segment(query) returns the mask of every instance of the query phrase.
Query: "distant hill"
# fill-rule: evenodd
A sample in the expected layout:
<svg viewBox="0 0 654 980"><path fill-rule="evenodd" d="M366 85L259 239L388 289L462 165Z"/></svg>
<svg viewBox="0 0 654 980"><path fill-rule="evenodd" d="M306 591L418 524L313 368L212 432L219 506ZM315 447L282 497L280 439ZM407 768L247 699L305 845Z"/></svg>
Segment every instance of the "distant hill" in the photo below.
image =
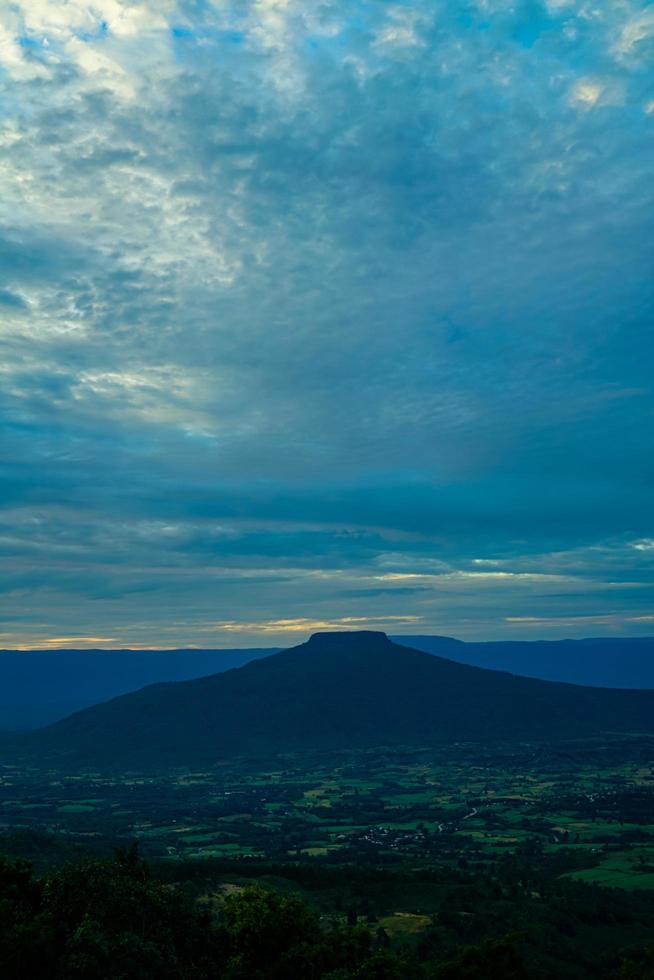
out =
<svg viewBox="0 0 654 980"><path fill-rule="evenodd" d="M116 650L0 651L0 730L22 730L44 726L81 709L158 682L193 679L225 671L276 652L279 648L204 650L191 649L134 651ZM461 663L543 679L584 685L615 688L654 689L654 638L620 638L544 641L465 642L449 637L432 635L406 636L391 637L395 642Z"/></svg>
<svg viewBox="0 0 654 980"><path fill-rule="evenodd" d="M52 651L0 651L0 731L35 728L46 725L83 708L159 681L185 680L213 674L239 666L253 659L274 653L276 649L184 650L167 651L161 650L136 651L128 650L60 650Z"/></svg>
<svg viewBox="0 0 654 980"><path fill-rule="evenodd" d="M306 643L215 676L189 681L154 685L78 713L43 730L23 736L25 746L42 759L55 754L61 761L126 768L208 764L239 755L269 756L277 753L397 744L429 744L434 742L500 739L550 739L583 737L606 732L654 732L654 691L620 691L580 687L520 677L461 664L395 644L383 633L317 633Z"/></svg>
<svg viewBox="0 0 654 980"><path fill-rule="evenodd" d="M533 641L464 642L449 637L428 635L418 636L393 636L396 642L463 663L496 670L503 670L529 677L600 687L654 689L654 638L592 638L575 640Z"/></svg>

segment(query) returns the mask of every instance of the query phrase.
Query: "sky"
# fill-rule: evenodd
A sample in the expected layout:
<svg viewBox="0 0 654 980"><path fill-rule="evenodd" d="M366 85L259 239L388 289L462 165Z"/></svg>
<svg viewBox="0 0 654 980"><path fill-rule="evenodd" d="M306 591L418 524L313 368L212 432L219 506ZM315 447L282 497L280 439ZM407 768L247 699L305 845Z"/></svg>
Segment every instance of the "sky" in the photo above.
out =
<svg viewBox="0 0 654 980"><path fill-rule="evenodd" d="M654 418L652 393L654 286L654 4L634 0L374 0L144 0L8 0L0 12L0 647L225 647L295 643L318 628L374 628L396 633L441 633L472 639L654 634Z"/></svg>

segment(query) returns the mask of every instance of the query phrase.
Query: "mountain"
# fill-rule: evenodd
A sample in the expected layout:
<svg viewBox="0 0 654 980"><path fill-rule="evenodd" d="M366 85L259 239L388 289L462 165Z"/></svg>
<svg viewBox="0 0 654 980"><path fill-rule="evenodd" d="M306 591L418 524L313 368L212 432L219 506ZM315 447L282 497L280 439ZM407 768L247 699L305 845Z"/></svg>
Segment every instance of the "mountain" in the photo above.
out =
<svg viewBox="0 0 654 980"><path fill-rule="evenodd" d="M395 644L384 633L317 633L306 643L215 676L189 681L154 685L83 711L25 738L25 745L42 758L54 755L64 762L132 768L209 764L240 755L270 756L277 753L397 744L431 744L436 742L499 739L551 739L590 736L602 732L654 732L654 691L617 691L547 682L473 667Z"/></svg>
<svg viewBox="0 0 654 980"><path fill-rule="evenodd" d="M198 650L98 650L0 651L0 731L34 728L49 724L81 709L160 681L185 680L207 676L243 665L251 660L278 652L278 648L260 649ZM619 638L549 641L465 642L446 636L392 636L397 643L466 664L549 680L612 688L654 688L654 638Z"/></svg>
<svg viewBox="0 0 654 980"><path fill-rule="evenodd" d="M542 679L602 687L654 689L654 638L590 638L577 640L465 642L444 636L419 635L411 636L394 636L393 641L427 652L450 658L458 662Z"/></svg>
<svg viewBox="0 0 654 980"><path fill-rule="evenodd" d="M62 649L54 651L0 651L0 730L14 730L36 728L53 722L83 708L159 681L185 680L213 674L242 665L253 659L276 652L272 649L200 650L69 650Z"/></svg>

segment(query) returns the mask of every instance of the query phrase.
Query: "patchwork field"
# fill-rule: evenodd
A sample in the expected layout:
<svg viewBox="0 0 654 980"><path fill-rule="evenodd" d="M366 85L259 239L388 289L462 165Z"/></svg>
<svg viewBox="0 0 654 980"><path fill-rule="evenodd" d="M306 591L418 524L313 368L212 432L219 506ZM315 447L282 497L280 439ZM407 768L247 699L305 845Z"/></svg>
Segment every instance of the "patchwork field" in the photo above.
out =
<svg viewBox="0 0 654 980"><path fill-rule="evenodd" d="M553 977L622 980L623 975L648 977L654 897L654 742L646 738L611 738L554 745L458 745L440 748L380 749L309 757L280 757L274 766L251 759L209 770L178 770L162 775L42 769L5 765L0 768L0 854L29 859L39 872L58 868L72 859L127 854L135 839L159 882L177 889L220 919L229 896L244 895L255 882L283 897L301 896L327 933L366 925L377 953L388 951L414 966L400 969L403 977L419 975L418 963L441 963L446 971L458 956L498 960L491 975L512 976L506 965L517 957L536 980ZM645 973L623 973L643 960Z"/></svg>
<svg viewBox="0 0 654 980"><path fill-rule="evenodd" d="M167 861L228 858L240 860L350 862L394 864L409 860L413 865L494 860L517 847L536 847L544 853L566 855L569 866L560 873L627 889L654 887L654 772L648 740L621 740L602 745L584 742L550 749L527 745L512 749L463 746L439 750L369 751L310 759L284 757L275 768L262 769L253 761L206 771L178 771L165 776L29 770L5 765L0 771L0 827L5 833L42 832L73 845L95 842L100 847L137 838L146 854Z"/></svg>

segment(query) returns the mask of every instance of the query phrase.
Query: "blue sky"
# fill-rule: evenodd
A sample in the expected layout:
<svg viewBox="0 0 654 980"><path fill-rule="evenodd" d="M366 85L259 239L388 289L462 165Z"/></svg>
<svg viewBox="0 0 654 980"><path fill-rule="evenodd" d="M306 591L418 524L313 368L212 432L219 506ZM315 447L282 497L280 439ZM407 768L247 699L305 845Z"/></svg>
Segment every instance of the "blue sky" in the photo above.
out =
<svg viewBox="0 0 654 980"><path fill-rule="evenodd" d="M654 633L653 406L654 5L633 0L493 0L355 3L278 0L207 3L15 0L0 11L0 271L1 565L0 646L230 646L294 642L318 626L376 627L395 632L441 632L472 639Z"/></svg>

